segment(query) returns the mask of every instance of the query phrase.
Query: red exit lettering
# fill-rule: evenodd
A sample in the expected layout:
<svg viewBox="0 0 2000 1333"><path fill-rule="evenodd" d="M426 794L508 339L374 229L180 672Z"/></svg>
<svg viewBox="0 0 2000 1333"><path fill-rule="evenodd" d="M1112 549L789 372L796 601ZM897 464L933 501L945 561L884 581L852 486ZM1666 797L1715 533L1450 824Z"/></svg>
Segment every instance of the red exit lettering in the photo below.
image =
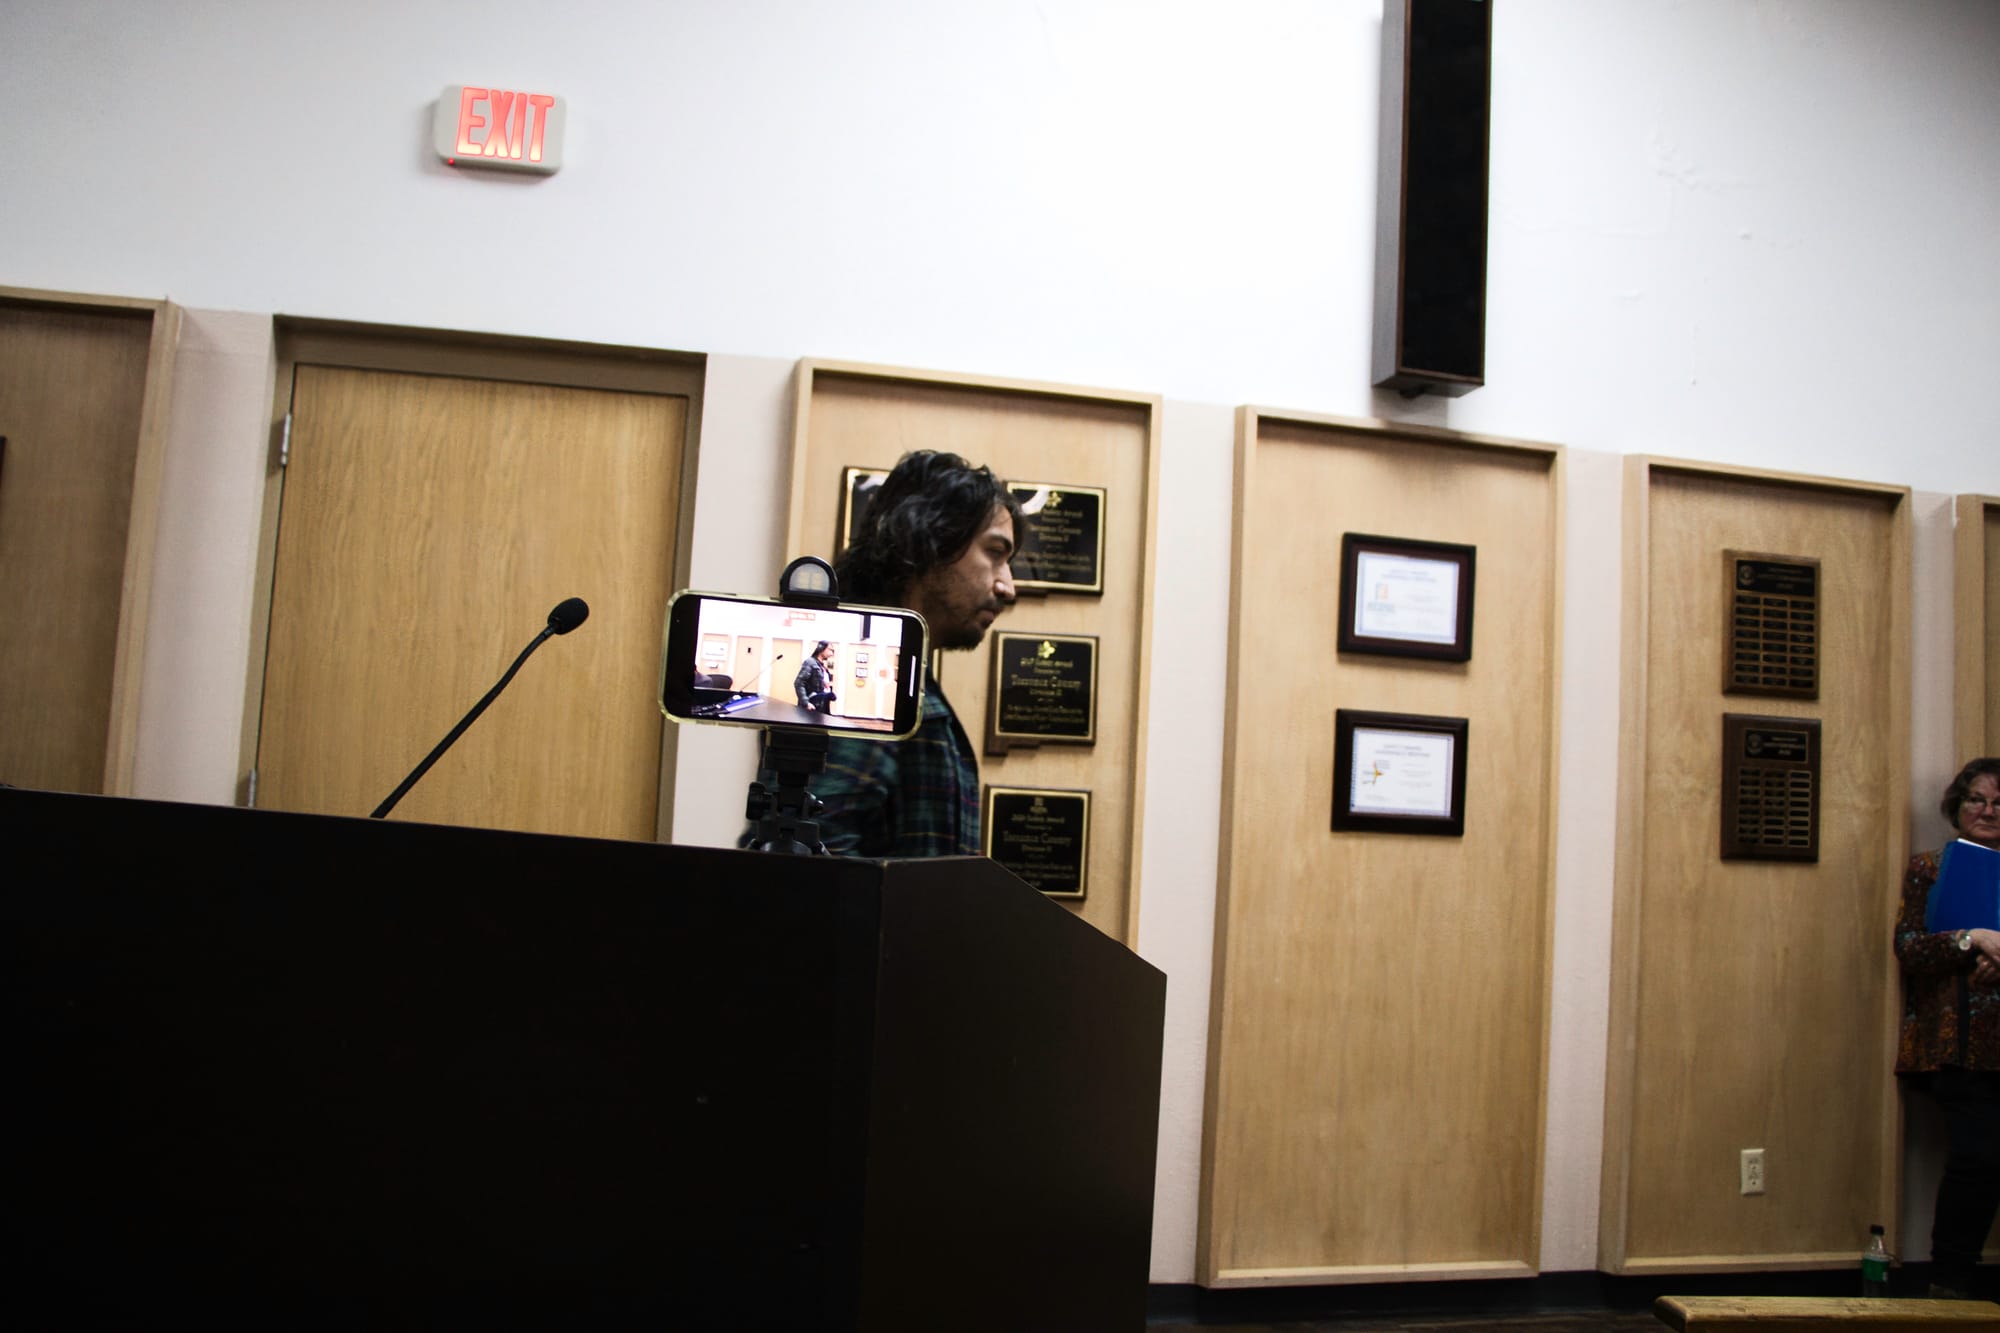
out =
<svg viewBox="0 0 2000 1333"><path fill-rule="evenodd" d="M457 143L458 154L468 157L503 158L541 163L548 111L555 99L548 95L466 86L461 90ZM483 140L474 139L473 132L484 127L489 131ZM478 111L481 106L487 108L484 116Z"/></svg>

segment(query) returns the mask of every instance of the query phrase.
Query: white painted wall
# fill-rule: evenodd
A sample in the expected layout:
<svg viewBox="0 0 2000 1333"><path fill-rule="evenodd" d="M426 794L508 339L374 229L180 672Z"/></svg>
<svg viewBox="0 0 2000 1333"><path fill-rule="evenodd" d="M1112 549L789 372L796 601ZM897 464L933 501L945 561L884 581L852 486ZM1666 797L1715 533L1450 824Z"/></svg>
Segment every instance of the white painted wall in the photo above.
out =
<svg viewBox="0 0 2000 1333"><path fill-rule="evenodd" d="M1620 454L1642 451L1915 486L1914 830L1934 840L1923 794L1949 775L1950 494L2000 492L2000 462L1981 389L2000 360L2000 4L1977 0L1496 0L1488 386L1463 399L1405 401L1369 389L1379 3L1368 0L734 0L421 3L416 0L14 0L0 8L0 79L10 110L0 165L0 285L173 299L192 309L175 392L138 768L148 794L232 800L275 313L664 347L710 354L691 583L758 591L776 574L794 359L805 354L1164 393L1154 699L1213 698L1221 691L1233 405L1386 416L1570 445L1561 760L1543 1268L1594 1266L1608 955L1617 650L1586 616L1616 616ZM1171 976L1153 1277L1191 1279L1220 771L1220 721L1156 705L1149 740L1140 949ZM533 182L449 171L429 155L430 104L444 85L489 82L569 97L568 167ZM749 742L714 728L681 735L677 838L722 843L734 833ZM1923 1253L1936 1129L1915 1115L1903 1250Z"/></svg>

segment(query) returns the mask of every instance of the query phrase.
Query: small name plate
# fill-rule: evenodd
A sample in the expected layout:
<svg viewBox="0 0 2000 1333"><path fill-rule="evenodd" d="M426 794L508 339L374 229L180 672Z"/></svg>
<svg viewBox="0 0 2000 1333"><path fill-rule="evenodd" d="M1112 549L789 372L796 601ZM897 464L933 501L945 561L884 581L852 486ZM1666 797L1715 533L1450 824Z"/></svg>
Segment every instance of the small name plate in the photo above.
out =
<svg viewBox="0 0 2000 1333"><path fill-rule="evenodd" d="M986 791L982 834L986 855L1049 897L1081 901L1086 896L1090 809L1089 791L1017 788L989 786Z"/></svg>
<svg viewBox="0 0 2000 1333"><path fill-rule="evenodd" d="M1087 636L1056 636L1003 631L992 635L992 661L985 752L1004 753L1011 747L1053 743L1094 745L1098 639Z"/></svg>

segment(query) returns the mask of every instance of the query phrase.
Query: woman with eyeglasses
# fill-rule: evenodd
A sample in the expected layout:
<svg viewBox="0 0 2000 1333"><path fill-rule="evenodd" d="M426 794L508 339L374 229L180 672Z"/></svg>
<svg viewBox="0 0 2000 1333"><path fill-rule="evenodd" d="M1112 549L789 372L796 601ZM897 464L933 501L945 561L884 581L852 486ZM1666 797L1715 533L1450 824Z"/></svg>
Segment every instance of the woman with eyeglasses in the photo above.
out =
<svg viewBox="0 0 2000 1333"><path fill-rule="evenodd" d="M1928 1087L1944 1112L1948 1152L1934 1207L1931 1296L1960 1298L1970 1292L1975 1267L2000 1204L2000 931L1985 929L1931 932L1925 926L1927 899L1939 872L1941 851L1927 851L1913 857L1906 872L1894 945L1903 972L1903 1011L1896 1072ZM2000 757L1985 757L1968 762L1946 789L1939 807L1961 839L2000 851Z"/></svg>

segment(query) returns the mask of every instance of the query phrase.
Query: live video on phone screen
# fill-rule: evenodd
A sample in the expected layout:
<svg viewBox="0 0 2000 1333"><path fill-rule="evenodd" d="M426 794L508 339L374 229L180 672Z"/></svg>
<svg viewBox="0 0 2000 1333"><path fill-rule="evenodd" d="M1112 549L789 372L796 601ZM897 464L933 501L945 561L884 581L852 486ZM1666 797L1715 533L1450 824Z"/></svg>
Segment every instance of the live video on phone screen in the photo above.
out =
<svg viewBox="0 0 2000 1333"><path fill-rule="evenodd" d="M906 622L902 615L704 598L700 605L694 646L692 712L696 717L846 730L889 732L895 730Z"/></svg>

